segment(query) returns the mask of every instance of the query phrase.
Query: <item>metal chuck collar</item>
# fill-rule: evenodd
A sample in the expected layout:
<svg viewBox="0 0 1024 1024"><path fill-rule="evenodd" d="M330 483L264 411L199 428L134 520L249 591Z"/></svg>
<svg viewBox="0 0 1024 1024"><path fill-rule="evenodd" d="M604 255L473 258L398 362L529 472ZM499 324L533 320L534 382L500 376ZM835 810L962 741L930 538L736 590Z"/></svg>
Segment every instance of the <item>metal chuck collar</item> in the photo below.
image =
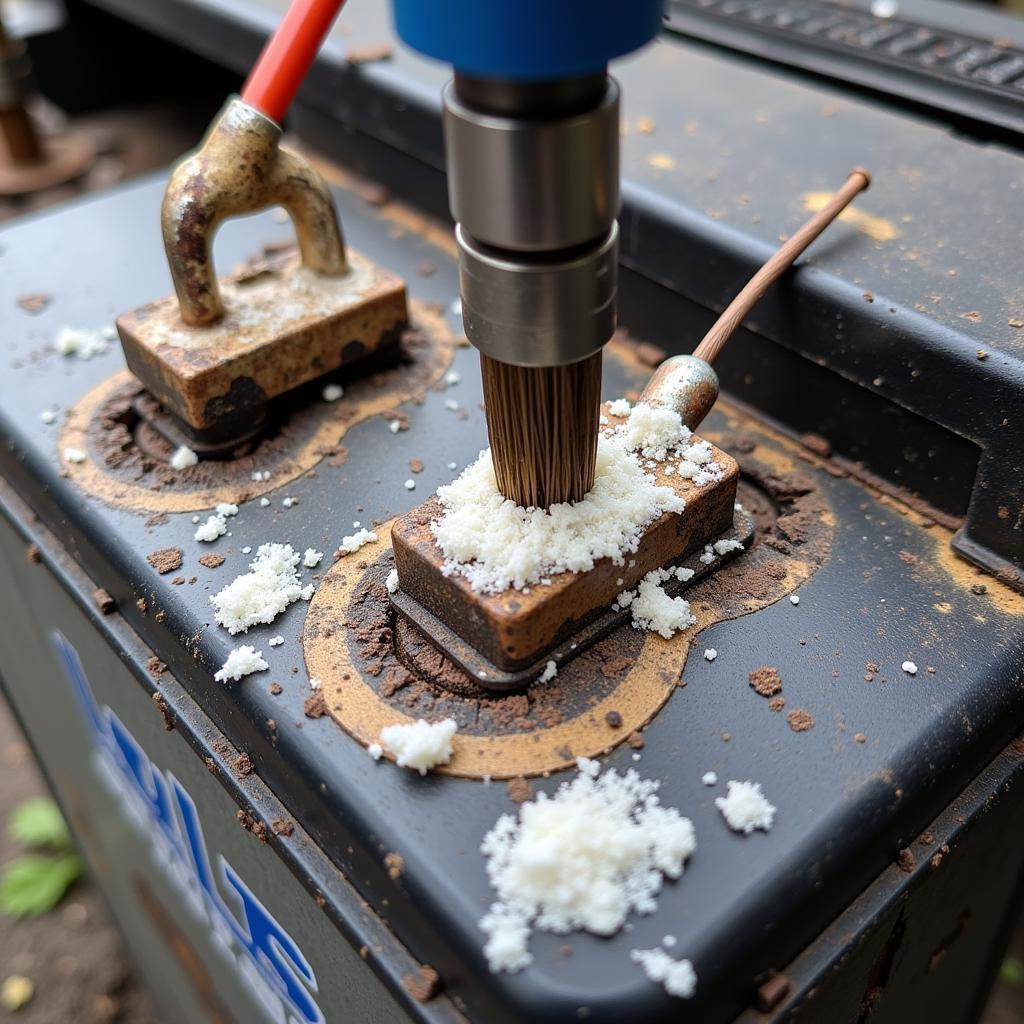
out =
<svg viewBox="0 0 1024 1024"><path fill-rule="evenodd" d="M618 85L603 73L549 82L513 82L456 75L444 90L444 119L450 206L457 225L463 319L467 337L481 352L503 362L532 367L563 366L591 356L608 341L615 329L619 198Z"/></svg>

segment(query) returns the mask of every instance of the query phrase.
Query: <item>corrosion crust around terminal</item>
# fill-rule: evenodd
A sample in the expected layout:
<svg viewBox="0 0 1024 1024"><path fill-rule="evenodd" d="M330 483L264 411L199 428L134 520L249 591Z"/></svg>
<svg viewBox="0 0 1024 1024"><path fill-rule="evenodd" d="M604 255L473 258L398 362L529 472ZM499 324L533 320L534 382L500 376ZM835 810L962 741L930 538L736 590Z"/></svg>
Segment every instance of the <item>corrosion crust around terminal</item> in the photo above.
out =
<svg viewBox="0 0 1024 1024"><path fill-rule="evenodd" d="M231 460L205 460L176 472L167 464L173 449L134 413L135 400L146 392L130 372L122 370L93 388L71 408L57 446L60 451L79 450L86 459L63 467L72 480L86 492L109 505L149 514L205 510L224 502L239 504L277 489L317 466L323 460L344 461L346 453L341 443L349 428L374 415L392 415L396 407L425 393L449 367L458 343L443 315L432 306L411 301L411 323L400 339L396 365L346 379L343 400L330 402L320 400L320 383L310 385L312 397L292 410L278 428Z"/></svg>
<svg viewBox="0 0 1024 1024"><path fill-rule="evenodd" d="M667 640L654 633L635 631L628 621L582 654L561 665L556 677L508 696L484 690L460 668L445 658L415 627L397 618L390 605L387 579L394 565L390 523L376 529L379 539L360 550L360 560L340 559L327 571L308 609L301 639L308 673L320 681L327 709L336 724L365 747L378 742L381 729L387 725L454 718L458 725L450 763L436 767L435 772L461 777L506 779L532 776L573 767L576 758L603 755L645 727L668 699L700 699L681 686L687 655L696 635L711 624L773 603L807 581L821 563L816 559L791 559L788 569L774 578L759 571L757 587L718 587L715 576L694 586L688 595L697 623ZM744 559L722 569L738 584Z"/></svg>

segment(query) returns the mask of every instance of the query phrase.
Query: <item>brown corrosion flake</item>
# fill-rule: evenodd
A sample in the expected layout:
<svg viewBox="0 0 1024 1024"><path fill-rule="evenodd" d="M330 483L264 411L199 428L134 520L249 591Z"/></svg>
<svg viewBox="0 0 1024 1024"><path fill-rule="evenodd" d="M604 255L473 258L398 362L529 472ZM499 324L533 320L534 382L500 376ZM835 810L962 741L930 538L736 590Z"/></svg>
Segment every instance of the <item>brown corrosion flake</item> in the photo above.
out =
<svg viewBox="0 0 1024 1024"><path fill-rule="evenodd" d="M773 697L782 690L782 681L777 668L770 666L762 666L749 673L749 684L761 697Z"/></svg>
<svg viewBox="0 0 1024 1024"><path fill-rule="evenodd" d="M427 965L420 965L415 974L404 976L402 980L403 986L412 998L421 1003L425 1003L435 996L440 988L440 977L435 969Z"/></svg>
<svg viewBox="0 0 1024 1024"><path fill-rule="evenodd" d="M183 561L182 549L175 547L169 547L155 550L149 553L146 557L150 565L160 574L166 574L181 568Z"/></svg>
<svg viewBox="0 0 1024 1024"><path fill-rule="evenodd" d="M791 729L796 732L804 732L809 730L814 727L815 721L814 717L808 710L801 708L797 708L790 711L787 716L787 721Z"/></svg>
<svg viewBox="0 0 1024 1024"><path fill-rule="evenodd" d="M317 691L305 700L303 709L305 716L312 719L316 719L324 716L328 714L328 709L323 694Z"/></svg>

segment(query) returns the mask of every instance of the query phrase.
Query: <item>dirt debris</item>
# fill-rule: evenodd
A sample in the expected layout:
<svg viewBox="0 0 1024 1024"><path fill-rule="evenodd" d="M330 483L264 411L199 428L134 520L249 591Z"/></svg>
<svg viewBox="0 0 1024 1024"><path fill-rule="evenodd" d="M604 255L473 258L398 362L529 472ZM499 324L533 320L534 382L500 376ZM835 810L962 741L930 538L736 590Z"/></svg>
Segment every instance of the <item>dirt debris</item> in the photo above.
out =
<svg viewBox="0 0 1024 1024"><path fill-rule="evenodd" d="M773 697L782 690L782 680L777 668L770 666L762 666L748 673L749 685L762 697Z"/></svg>
<svg viewBox="0 0 1024 1024"><path fill-rule="evenodd" d="M165 731L173 731L175 726L174 717L163 695L157 691L152 694L152 700L163 718Z"/></svg>
<svg viewBox="0 0 1024 1024"><path fill-rule="evenodd" d="M269 838L267 826L261 821L257 819L247 811L240 809L236 813L236 819L241 827L257 838L261 843L266 844Z"/></svg>
<svg viewBox="0 0 1024 1024"><path fill-rule="evenodd" d="M384 864L389 878L393 881L397 881L403 875L405 864L404 857L399 853L391 851L386 854L384 858Z"/></svg>
<svg viewBox="0 0 1024 1024"><path fill-rule="evenodd" d="M271 824L271 828L275 836L286 838L291 837L295 830L294 824L291 820L285 819L276 819Z"/></svg>
<svg viewBox="0 0 1024 1024"><path fill-rule="evenodd" d="M182 549L175 547L156 549L149 553L146 558L150 565L160 574L166 574L181 568L183 561Z"/></svg>
<svg viewBox="0 0 1024 1024"><path fill-rule="evenodd" d="M40 313L46 309L52 301L52 296L44 292L38 292L34 293L27 293L17 297L15 301L17 306L24 311L34 315Z"/></svg>
<svg viewBox="0 0 1024 1024"><path fill-rule="evenodd" d="M441 980L437 971L428 965L420 965L415 974L404 976L402 980L403 986L412 998L421 1003L425 1003L437 995L441 986Z"/></svg>
<svg viewBox="0 0 1024 1024"><path fill-rule="evenodd" d="M802 708L797 708L790 711L787 715L787 721L790 728L795 732L804 732L809 730L814 727L815 723L814 716L807 710Z"/></svg>
<svg viewBox="0 0 1024 1024"><path fill-rule="evenodd" d="M217 568L225 562L225 557L219 553L209 552L203 555L198 558L199 563L207 568L212 569Z"/></svg>
<svg viewBox="0 0 1024 1024"><path fill-rule="evenodd" d="M305 700L303 707L304 714L307 718L314 719L320 718L328 714L328 708L322 692L317 691Z"/></svg>

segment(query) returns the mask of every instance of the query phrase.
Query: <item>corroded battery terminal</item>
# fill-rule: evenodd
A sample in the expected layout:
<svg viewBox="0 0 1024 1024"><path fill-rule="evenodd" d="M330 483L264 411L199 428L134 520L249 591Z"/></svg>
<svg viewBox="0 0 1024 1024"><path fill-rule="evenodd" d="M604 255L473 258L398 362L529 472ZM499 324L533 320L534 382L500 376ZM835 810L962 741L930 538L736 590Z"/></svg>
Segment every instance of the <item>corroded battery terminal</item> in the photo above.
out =
<svg viewBox="0 0 1024 1024"><path fill-rule="evenodd" d="M116 323L128 365L160 405L147 401L139 410L171 443L184 444L204 455L224 454L261 432L270 402L303 384L361 360L397 351L398 337L409 321L404 281L346 248L333 200L322 177L303 156L279 144L283 129L275 121L239 98L231 99L214 122L200 148L175 166L161 206L163 238L176 294L121 314ZM295 227L299 250L272 254L229 276L217 279L211 251L214 233L224 219L278 205L286 209Z"/></svg>

